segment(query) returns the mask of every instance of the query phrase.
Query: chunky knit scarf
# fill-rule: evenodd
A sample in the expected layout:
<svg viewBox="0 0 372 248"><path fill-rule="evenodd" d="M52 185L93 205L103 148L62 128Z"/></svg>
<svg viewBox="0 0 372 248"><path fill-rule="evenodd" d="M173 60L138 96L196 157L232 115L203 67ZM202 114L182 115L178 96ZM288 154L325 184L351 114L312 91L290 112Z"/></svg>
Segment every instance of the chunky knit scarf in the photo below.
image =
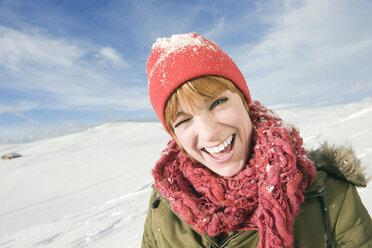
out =
<svg viewBox="0 0 372 248"><path fill-rule="evenodd" d="M253 126L252 147L250 156L244 169L232 177L224 177L217 175L201 164L192 160L184 153L180 149L174 140L170 141L152 172L157 190L168 200L174 212L186 223L199 233L207 233L212 236L233 231L252 230L258 230L260 237L259 247L292 247L293 236L292 229L294 218L298 215L300 203L304 201L303 190L315 180L315 169L302 145L302 139L296 129L285 123L274 113L255 101L250 104L250 113Z"/></svg>

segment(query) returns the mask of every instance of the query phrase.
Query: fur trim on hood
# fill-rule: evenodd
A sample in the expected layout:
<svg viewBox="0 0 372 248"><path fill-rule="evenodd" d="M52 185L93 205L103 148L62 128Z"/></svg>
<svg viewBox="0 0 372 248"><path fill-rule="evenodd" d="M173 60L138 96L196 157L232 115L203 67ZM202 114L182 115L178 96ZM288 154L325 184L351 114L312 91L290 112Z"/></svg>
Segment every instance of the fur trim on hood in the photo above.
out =
<svg viewBox="0 0 372 248"><path fill-rule="evenodd" d="M314 163L317 169L323 170L336 175L354 184L355 186L364 187L366 186L370 178L366 178L363 171L364 168L361 165L361 161L356 157L355 152L351 149L353 148L340 145L335 145L329 146L327 142L324 142L319 149L309 151L308 156Z"/></svg>

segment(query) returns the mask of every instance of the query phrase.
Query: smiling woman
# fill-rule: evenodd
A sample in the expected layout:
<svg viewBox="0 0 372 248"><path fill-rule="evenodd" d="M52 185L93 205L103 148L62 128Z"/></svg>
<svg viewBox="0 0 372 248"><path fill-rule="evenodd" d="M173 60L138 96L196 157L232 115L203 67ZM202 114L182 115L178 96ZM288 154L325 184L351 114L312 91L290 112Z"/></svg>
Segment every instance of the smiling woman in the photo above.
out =
<svg viewBox="0 0 372 248"><path fill-rule="evenodd" d="M252 124L248 112L248 105L242 93L228 80L220 77L212 76L199 77L181 85L172 95L166 105L165 112L166 125L168 129L172 134L180 147L192 158L205 165L214 172L222 176L232 176L238 173L242 169L245 164L250 148L252 129Z"/></svg>
<svg viewBox="0 0 372 248"><path fill-rule="evenodd" d="M305 150L298 130L283 121L279 116L256 101L252 101L243 76L238 68L228 55L214 43L195 33L190 33L159 39L153 46L147 65L150 99L155 111L172 138L153 170L155 184L151 199L141 247L322 247L370 247L372 243L372 222L354 186L363 186L367 182L359 169L360 165L350 150L332 149L324 146L322 150L310 152L311 159Z"/></svg>

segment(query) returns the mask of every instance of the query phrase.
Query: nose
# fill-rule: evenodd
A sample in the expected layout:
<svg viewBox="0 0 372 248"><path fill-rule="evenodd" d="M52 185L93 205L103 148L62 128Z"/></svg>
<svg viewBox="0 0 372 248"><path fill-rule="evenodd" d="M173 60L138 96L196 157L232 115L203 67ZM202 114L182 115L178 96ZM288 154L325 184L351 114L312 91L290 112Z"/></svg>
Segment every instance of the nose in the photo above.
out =
<svg viewBox="0 0 372 248"><path fill-rule="evenodd" d="M194 119L195 123L194 130L195 134L197 134L198 140L203 141L207 141L212 142L217 140L218 138L218 134L220 130L217 120L211 115L207 114L201 114L203 115L199 115Z"/></svg>

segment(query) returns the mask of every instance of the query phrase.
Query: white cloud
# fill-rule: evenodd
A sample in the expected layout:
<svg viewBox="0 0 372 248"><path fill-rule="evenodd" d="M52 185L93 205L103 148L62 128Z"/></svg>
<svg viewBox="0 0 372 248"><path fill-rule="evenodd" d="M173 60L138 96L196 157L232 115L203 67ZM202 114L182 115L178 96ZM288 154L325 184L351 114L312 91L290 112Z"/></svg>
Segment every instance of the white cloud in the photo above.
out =
<svg viewBox="0 0 372 248"><path fill-rule="evenodd" d="M57 96L58 102L60 102L62 106L53 106L56 108L64 108L84 110L106 110L108 109L125 110L131 111L136 110L150 109L151 107L147 94L147 89L135 88L137 87L122 89L117 87L112 89L102 89L100 94L95 92L92 94L81 94L77 95L69 94L62 94Z"/></svg>
<svg viewBox="0 0 372 248"><path fill-rule="evenodd" d="M126 77L122 76L123 68L130 67L121 54L111 47L105 47L101 48L97 45L70 38L59 39L35 27L30 31L22 31L0 26L0 68L4 67L4 74L0 76L0 87L4 90L20 91L25 93L36 92L39 97L35 101L39 102L30 109L19 110L15 105L15 110L6 111L14 114L34 108L51 109L121 109L150 108L149 104L144 99L148 97L146 91L137 85L128 85L131 80L136 80L135 72L126 72ZM0 113L5 112L0 109Z"/></svg>
<svg viewBox="0 0 372 248"><path fill-rule="evenodd" d="M17 116L24 118L27 118L20 112L22 112L33 109L34 108L37 106L37 103L31 102L27 102L23 101L21 102L15 106L4 105L0 105L0 116L3 114L7 113L16 115Z"/></svg>
<svg viewBox="0 0 372 248"><path fill-rule="evenodd" d="M30 142L42 139L56 137L67 134L80 131L86 130L88 127L93 126L88 124L81 121L64 121L62 122L50 125L42 125L36 122L21 124L23 125L9 126L2 126L2 131L4 131L0 133L0 144L19 143Z"/></svg>
<svg viewBox="0 0 372 248"><path fill-rule="evenodd" d="M210 39L213 39L213 37L223 34L225 32L223 32L225 28L225 18L224 16L220 18L219 18L217 23L211 30L204 34L204 35Z"/></svg>
<svg viewBox="0 0 372 248"><path fill-rule="evenodd" d="M101 62L107 64L105 63L111 64L115 66L124 68L129 67L129 64L124 60L122 55L114 49L111 47L104 47L99 50L97 55L96 55L100 60Z"/></svg>
<svg viewBox="0 0 372 248"><path fill-rule="evenodd" d="M371 2L361 0L355 1L336 1L308 0L306 1L272 1L264 6L260 6L262 13L266 7L266 13L261 16L261 21L270 27L261 39L255 44L248 44L234 49L234 56L237 60L249 83L258 95L266 99L283 101L297 98L302 99L309 97L325 97L329 96L342 98L348 92L344 90L357 81L368 81L372 79L372 73L368 65L372 64L372 58L368 55L372 53L372 34L371 30L372 18L372 6Z"/></svg>
<svg viewBox="0 0 372 248"><path fill-rule="evenodd" d="M353 93L362 91L367 90L372 88L372 81L364 82L359 81L355 83L351 86L351 92L353 92Z"/></svg>
<svg viewBox="0 0 372 248"><path fill-rule="evenodd" d="M39 30L34 29L32 32L26 32L20 31L2 26L0 26L0 65L12 70L20 70L20 67L26 64L36 64L48 67L52 66L69 67L71 66L87 52L85 50L64 40L51 38L44 34Z"/></svg>
<svg viewBox="0 0 372 248"><path fill-rule="evenodd" d="M36 107L37 107L37 104L33 102L24 102L24 101L15 106L4 105L0 105L0 118L1 116L1 115L8 114L16 116L26 121L30 124L36 124L37 122L23 114L23 112L30 110L31 110Z"/></svg>

